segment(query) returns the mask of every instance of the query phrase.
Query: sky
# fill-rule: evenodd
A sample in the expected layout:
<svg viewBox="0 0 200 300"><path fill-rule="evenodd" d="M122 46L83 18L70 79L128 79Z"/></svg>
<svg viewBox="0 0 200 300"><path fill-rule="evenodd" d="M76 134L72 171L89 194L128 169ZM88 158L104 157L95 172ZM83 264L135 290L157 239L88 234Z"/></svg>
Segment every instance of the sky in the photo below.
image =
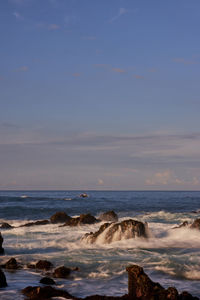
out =
<svg viewBox="0 0 200 300"><path fill-rule="evenodd" d="M27 0L0 0L0 186L1 190L33 189L122 190L200 190L200 17L200 0Z"/></svg>

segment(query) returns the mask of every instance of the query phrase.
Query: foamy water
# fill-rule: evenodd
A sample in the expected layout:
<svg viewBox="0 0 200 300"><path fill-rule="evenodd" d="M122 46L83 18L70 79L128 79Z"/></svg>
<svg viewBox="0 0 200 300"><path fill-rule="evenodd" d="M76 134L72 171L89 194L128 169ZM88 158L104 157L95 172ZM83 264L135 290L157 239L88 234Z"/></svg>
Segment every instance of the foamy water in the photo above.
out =
<svg viewBox="0 0 200 300"><path fill-rule="evenodd" d="M3 202L4 212L0 213L0 222L7 222L15 227L38 219L45 219L57 211L63 210L72 216L88 212L90 207L90 212L97 217L100 212L114 208L120 217L119 221L132 218L144 222L148 222L149 234L148 239L136 238L117 240L121 233L117 232L111 243L105 244L105 232L100 236L95 244L88 243L82 239L85 233L96 232L103 223L74 227L59 227L59 224L51 224L39 226L14 228L9 230L1 230L4 240L5 256L1 256L1 265L11 257L15 257L24 267L24 269L13 272L5 271L9 287L0 291L0 298L11 300L17 291L17 299L23 299L20 293L21 289L29 285L39 285L39 281L44 273L31 270L25 267L27 263L35 262L40 259L50 260L56 266L65 265L69 267L79 267L80 271L74 272L68 280L56 279L57 287L65 289L73 295L82 297L93 294L102 294L113 295L122 295L127 293L127 275L125 269L128 264L137 264L144 267L145 272L155 281L159 281L164 287L176 286L179 291L187 290L194 295L200 296L200 231L187 228L172 229L186 220L191 224L194 219L200 217L196 199L192 205L192 195L188 201L191 205L188 210L186 202L184 209L178 209L178 198L182 206L181 196L177 197L176 204L173 208L173 200L170 205L170 210L166 210L167 204L163 202L169 202L173 194L164 194L162 202L158 206L158 194L151 193L144 199L144 194L133 195L120 193L108 194L104 193L104 197L98 194L86 200L78 199L73 193L67 192L59 198L57 194L46 198L41 193L37 199L30 195L26 198L16 197ZM29 217L32 209L32 218L17 214L19 205L26 211L29 206ZM11 213L8 207L13 207L13 219ZM138 210L137 201L141 203ZM154 204L151 209L149 201ZM37 210L40 218L35 216ZM69 201L64 199L73 199Z"/></svg>

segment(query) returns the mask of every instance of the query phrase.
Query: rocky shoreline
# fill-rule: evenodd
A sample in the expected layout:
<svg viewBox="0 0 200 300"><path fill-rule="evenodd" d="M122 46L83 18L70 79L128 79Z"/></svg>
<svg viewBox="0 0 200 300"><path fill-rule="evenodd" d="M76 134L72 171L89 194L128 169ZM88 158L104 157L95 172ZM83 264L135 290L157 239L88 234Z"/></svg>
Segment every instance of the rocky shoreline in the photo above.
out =
<svg viewBox="0 0 200 300"><path fill-rule="evenodd" d="M158 283L152 281L144 271L143 268L137 265L131 265L125 268L128 273L128 293L120 297L100 295L94 295L83 298L78 298L71 295L65 290L61 290L53 287L50 285L57 285L53 278L59 278L68 279L74 272L80 270L76 267L70 268L63 266L54 267L52 263L46 260L39 260L38 262L26 265L26 268L38 270L42 270L46 272L45 276L40 281L41 286L30 286L23 289L22 293L27 300L49 300L55 297L61 297L67 299L83 299L106 300L118 299L141 300L198 300L199 298L193 296L186 291L179 294L175 287L169 287L167 290ZM96 243L99 237L103 234L105 243L110 243L117 240L135 238L141 238L148 239L148 225L145 223L131 219L125 220L118 222L118 217L114 211L109 211L96 218L89 214L82 214L78 217L73 218L69 216L64 212L58 212L51 216L49 220L42 220L26 223L17 227L26 227L51 224L59 224L64 223L59 227L70 226L81 226L87 224L94 224L104 221L108 222L100 226L96 232L92 232L85 234L81 239L88 243ZM5 288L8 284L5 275L2 269L9 270L16 270L24 268L23 264L19 263L16 259L12 257L6 262L0 265L0 288ZM177 229L185 227L192 229L200 230L200 219L195 219L193 223L188 225L187 221L173 229ZM3 242L4 240L0 232L0 254L4 254ZM1 229L8 230L14 227L7 223L1 223Z"/></svg>

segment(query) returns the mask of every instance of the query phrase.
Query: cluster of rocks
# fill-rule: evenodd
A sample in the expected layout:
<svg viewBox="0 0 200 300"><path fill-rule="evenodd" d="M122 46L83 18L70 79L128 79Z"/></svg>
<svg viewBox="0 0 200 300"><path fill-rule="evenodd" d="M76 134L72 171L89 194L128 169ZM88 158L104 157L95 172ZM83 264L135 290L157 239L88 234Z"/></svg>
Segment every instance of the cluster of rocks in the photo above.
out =
<svg viewBox="0 0 200 300"><path fill-rule="evenodd" d="M29 222L19 226L17 227L28 227L40 225L55 224L64 223L63 227L64 226L76 226L88 224L94 224L98 222L104 221L111 222L117 222L118 218L117 214L113 211L109 211L100 215L98 219L88 213L89 214L82 214L78 217L73 218L68 215L64 212L60 211L62 212L57 212L50 217L50 220L40 220L33 222ZM11 229L15 227L11 225L9 225L11 224L5 222L0 224L0 229Z"/></svg>
<svg viewBox="0 0 200 300"><path fill-rule="evenodd" d="M180 295L175 287L170 287L166 289L158 283L152 281L144 271L143 268L137 265L132 265L126 268L128 274L128 293L120 297L109 296L101 295L94 295L84 298L84 300L199 300L199 298L193 296L184 290ZM34 287L30 286L22 290L22 294L26 296L26 299L33 300L49 300L53 297L61 297L67 299L81 300L82 299L70 295L67 291L54 288L50 286L43 287L39 286Z"/></svg>
<svg viewBox="0 0 200 300"><path fill-rule="evenodd" d="M186 227L190 229L195 229L200 230L200 218L196 218L198 219L195 219L193 223L191 224L188 223L188 221L184 221L183 223L176 227L174 227L174 229Z"/></svg>

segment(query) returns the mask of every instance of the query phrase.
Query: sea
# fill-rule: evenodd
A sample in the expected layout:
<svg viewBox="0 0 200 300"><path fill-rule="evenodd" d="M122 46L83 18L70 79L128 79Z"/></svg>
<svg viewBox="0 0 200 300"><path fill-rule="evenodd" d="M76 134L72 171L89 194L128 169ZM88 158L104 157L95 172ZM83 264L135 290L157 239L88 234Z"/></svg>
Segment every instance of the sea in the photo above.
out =
<svg viewBox="0 0 200 300"><path fill-rule="evenodd" d="M26 268L26 264L36 262L41 259L50 260L56 267L64 265L71 268L78 267L78 271L72 273L69 279L55 279L57 288L66 290L74 296L83 297L93 294L119 296L128 293L128 279L126 267L132 264L140 265L153 281L159 282L163 287L175 286L179 292L187 291L194 296L200 297L200 231L187 228L175 228L185 221L192 223L196 218L200 218L200 192L196 191L76 191L0 191L0 222L6 222L16 227L11 230L0 229L4 239L3 246L5 250L5 255L0 257L0 265L14 256L25 268L14 271L5 271L8 287L0 290L0 300L24 299L20 291L27 286L38 286L40 280L46 273ZM148 223L149 233L148 239L140 238L124 239L106 244L103 237L95 244L88 244L81 238L87 233L96 231L104 222L96 224L73 227L59 227L60 224L52 224L28 227L17 227L25 223L38 220L49 219L55 212L62 211L73 217L85 213L90 213L96 217L109 210L114 210L118 215L120 221L130 218ZM81 198L80 193L88 193L88 198Z"/></svg>

